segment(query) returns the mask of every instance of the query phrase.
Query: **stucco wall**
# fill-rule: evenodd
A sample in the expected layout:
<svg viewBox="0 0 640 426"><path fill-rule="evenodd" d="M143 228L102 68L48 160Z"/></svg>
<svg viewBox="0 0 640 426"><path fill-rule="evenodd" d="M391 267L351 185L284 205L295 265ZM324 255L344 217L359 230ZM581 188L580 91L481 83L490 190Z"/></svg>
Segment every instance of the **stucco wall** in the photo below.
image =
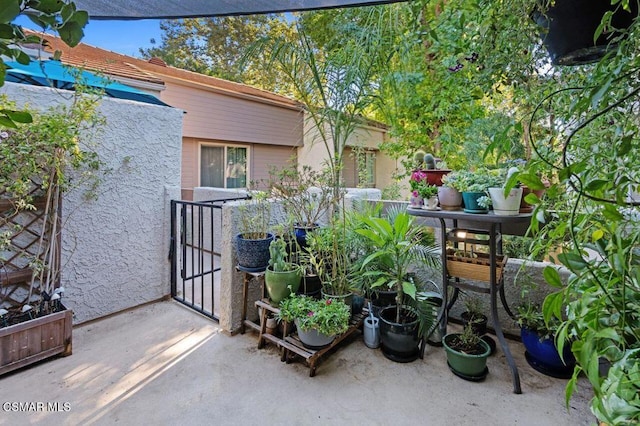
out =
<svg viewBox="0 0 640 426"><path fill-rule="evenodd" d="M98 189L98 200L90 202L84 200L82 191L76 190L65 195L63 207L65 224L62 241L62 282L66 290L63 302L74 311L76 324L164 297L170 293L168 254L169 228L169 201L180 197L180 171L182 110L109 98L105 98L98 109L108 123L95 139L97 152L110 170ZM21 104L27 103L32 107L44 108L69 101L72 93L65 91L7 83L0 91Z"/></svg>

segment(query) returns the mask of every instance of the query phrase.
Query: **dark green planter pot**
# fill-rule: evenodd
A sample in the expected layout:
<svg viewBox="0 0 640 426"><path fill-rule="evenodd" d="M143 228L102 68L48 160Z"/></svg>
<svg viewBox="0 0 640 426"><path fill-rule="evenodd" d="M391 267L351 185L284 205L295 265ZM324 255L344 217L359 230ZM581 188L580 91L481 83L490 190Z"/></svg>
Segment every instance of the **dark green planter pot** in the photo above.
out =
<svg viewBox="0 0 640 426"><path fill-rule="evenodd" d="M486 365L487 359L491 352L490 345L483 340L480 343L484 349L484 353L477 355L471 355L457 351L450 346L452 339L459 333L448 334L444 337L443 342L449 366L458 376L470 380L479 380L484 378L487 373L487 369Z"/></svg>
<svg viewBox="0 0 640 426"><path fill-rule="evenodd" d="M464 211L468 213L484 214L488 213L488 209L483 207L478 204L477 200L481 197L487 195L483 192L462 192L462 196L464 204Z"/></svg>
<svg viewBox="0 0 640 426"><path fill-rule="evenodd" d="M265 272L265 283L270 300L273 305L277 305L291 294L297 292L300 285L302 276L299 270L280 272L274 272L268 267Z"/></svg>

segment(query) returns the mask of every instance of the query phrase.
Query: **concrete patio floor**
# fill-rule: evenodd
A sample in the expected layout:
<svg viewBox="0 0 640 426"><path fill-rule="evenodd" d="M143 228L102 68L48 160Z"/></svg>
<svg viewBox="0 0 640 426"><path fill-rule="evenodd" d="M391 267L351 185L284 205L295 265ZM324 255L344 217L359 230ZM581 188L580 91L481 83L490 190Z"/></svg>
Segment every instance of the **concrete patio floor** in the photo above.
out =
<svg viewBox="0 0 640 426"><path fill-rule="evenodd" d="M520 370L523 394L513 394L510 374L500 351L489 359L490 374L484 382L474 383L457 378L449 371L442 348L428 347L425 358L409 364L397 364L385 359L380 351L368 349L359 337L321 362L314 378L307 377L309 370L302 363L284 364L271 344L263 350L256 349L257 335L249 330L246 335L228 336L221 332L216 323L170 301L148 305L73 329L73 356L55 359L0 377L0 425L42 424L53 425L117 424L132 425L246 425L251 424L280 425L334 424L399 425L586 425L596 423L588 408L589 391L586 381L581 382L568 410L564 406L564 381L544 376L527 366L520 342L510 342ZM58 403L59 410L13 411L14 403Z"/></svg>

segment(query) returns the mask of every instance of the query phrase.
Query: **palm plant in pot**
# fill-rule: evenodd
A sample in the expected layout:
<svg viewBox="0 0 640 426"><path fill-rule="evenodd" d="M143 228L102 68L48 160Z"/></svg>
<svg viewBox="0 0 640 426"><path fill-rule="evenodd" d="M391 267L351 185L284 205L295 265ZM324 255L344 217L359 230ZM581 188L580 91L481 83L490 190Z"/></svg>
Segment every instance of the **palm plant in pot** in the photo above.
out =
<svg viewBox="0 0 640 426"><path fill-rule="evenodd" d="M329 298L317 299L304 295L292 295L280 302L280 310L277 316L281 320L295 323L299 338L305 347L312 349L318 349L330 345L336 336L347 331L349 325L350 313L349 307L342 302Z"/></svg>
<svg viewBox="0 0 640 426"><path fill-rule="evenodd" d="M250 191L251 201L244 202L238 207L239 215L239 228L240 232L236 235L235 244L238 267L241 270L248 272L261 272L265 270L269 264L269 260L270 256L269 247L274 238L274 234L268 232L271 216L271 203L266 192L262 191Z"/></svg>
<svg viewBox="0 0 640 426"><path fill-rule="evenodd" d="M482 339L474 330L470 324L464 327L463 333L449 333L443 339L443 344L447 357L448 365L454 374L466 380L475 381L483 380L486 376L488 372L486 365L487 359L491 352L489 344Z"/></svg>
<svg viewBox="0 0 640 426"><path fill-rule="evenodd" d="M372 217L363 219L365 227L355 230L374 244L377 250L369 255L362 263L361 268L362 274L372 278L372 288L386 288L397 292L396 305L384 308L380 312L380 330L382 351L387 358L399 362L411 362L420 355L419 343L433 331L436 305L429 300L418 300L416 283L411 279L409 268L415 263L420 262L427 266L438 267L441 253L437 247L428 247L421 244L421 228L413 225L413 217L406 212L398 209L391 209L385 218ZM372 270L367 267L373 261L379 266Z"/></svg>
<svg viewBox="0 0 640 426"><path fill-rule="evenodd" d="M303 272L300 266L291 262L287 250L287 244L284 238L277 238L271 242L269 249L270 253L269 265L265 272L265 285L272 304L276 305L297 291L301 282Z"/></svg>

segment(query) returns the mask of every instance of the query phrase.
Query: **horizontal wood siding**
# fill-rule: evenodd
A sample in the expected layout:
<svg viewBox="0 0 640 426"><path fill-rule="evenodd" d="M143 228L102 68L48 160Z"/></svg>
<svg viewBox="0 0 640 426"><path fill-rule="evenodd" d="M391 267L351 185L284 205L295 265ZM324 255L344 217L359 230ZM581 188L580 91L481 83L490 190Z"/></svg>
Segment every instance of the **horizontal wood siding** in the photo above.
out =
<svg viewBox="0 0 640 426"><path fill-rule="evenodd" d="M183 133L184 137L211 139L250 143L256 143L287 146L301 146L303 135L302 112L292 109L234 97L181 85L169 82L166 89L162 94L162 100L167 103L186 112L183 124Z"/></svg>
<svg viewBox="0 0 640 426"><path fill-rule="evenodd" d="M262 145L253 145L251 152L251 172L250 179L259 183L262 180L268 180L269 176L269 171L272 166L278 169L291 166L290 159L296 155L296 148Z"/></svg>
<svg viewBox="0 0 640 426"><path fill-rule="evenodd" d="M181 187L188 190L198 186L199 170L198 157L199 159L198 146L198 142L192 138L183 138L182 153Z"/></svg>

